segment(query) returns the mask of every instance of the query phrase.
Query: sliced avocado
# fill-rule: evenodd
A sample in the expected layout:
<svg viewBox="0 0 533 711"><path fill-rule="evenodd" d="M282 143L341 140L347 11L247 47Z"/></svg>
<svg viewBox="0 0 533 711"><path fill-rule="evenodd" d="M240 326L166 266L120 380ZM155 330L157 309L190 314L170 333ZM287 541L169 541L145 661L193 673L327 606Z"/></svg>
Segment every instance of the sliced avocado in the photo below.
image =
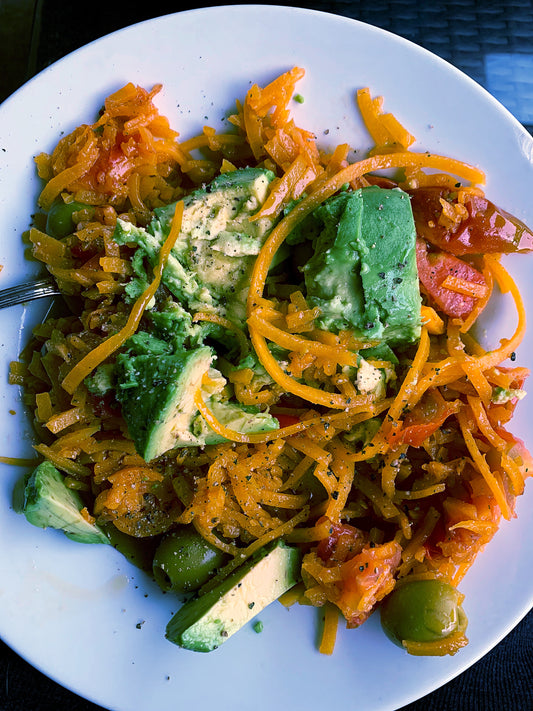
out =
<svg viewBox="0 0 533 711"><path fill-rule="evenodd" d="M116 377L116 397L122 407L122 413L138 453L148 462L175 447L177 443L193 445L199 444L191 431L191 422L197 411L194 398L204 375L208 370L213 358L212 350L206 346L193 350L155 356L151 354L132 356L124 352L117 356Z"/></svg>
<svg viewBox="0 0 533 711"><path fill-rule="evenodd" d="M218 371L209 368L214 357L211 348L204 346L191 350L177 350L173 353L143 352L139 354L124 352L118 355L115 372L116 397L121 406L123 416L138 453L147 461L151 461L166 452L179 446L201 446L219 443L226 440L211 429L200 414L195 403L195 395L201 387L204 400L217 419L228 428L244 434L269 431L279 428L279 422L268 413L236 402L223 401L220 396L226 381ZM209 371L210 380L216 384L215 388L205 389L202 385L203 376ZM140 343L144 345L148 342L143 339Z"/></svg>
<svg viewBox="0 0 533 711"><path fill-rule="evenodd" d="M360 190L349 194L344 193L327 201L312 214L313 221L319 221L323 227L314 240L314 254L303 268L309 305L320 307L321 312L316 322L322 327L337 332L344 329L348 329L358 322L365 309L365 302L360 273L361 261L358 246L358 238L361 232L361 227L363 208L362 193Z"/></svg>
<svg viewBox="0 0 533 711"><path fill-rule="evenodd" d="M264 547L210 591L185 603L167 624L166 635L167 639L181 647L198 652L210 652L218 647L266 607L300 580L301 552L296 548L290 547L280 540Z"/></svg>
<svg viewBox="0 0 533 711"><path fill-rule="evenodd" d="M364 352L364 356L367 360L372 359L380 360L389 362L393 365L399 365L399 359L389 345L385 343L381 343L374 347L365 349Z"/></svg>
<svg viewBox="0 0 533 711"><path fill-rule="evenodd" d="M48 461L44 461L28 476L25 483L22 510L28 522L38 527L59 529L63 531L68 538L83 543L111 543L106 535L98 526L87 521L81 514L84 505L78 492L67 487L63 477L53 464Z"/></svg>
<svg viewBox="0 0 533 711"><path fill-rule="evenodd" d="M262 412L254 407L246 407L237 402L216 400L216 397L211 397L206 400L206 404L219 422L229 429L244 434L250 434L273 431L279 428L279 421L273 416L267 412ZM199 441L207 445L217 444L226 441L223 437L214 432L198 412L192 423L192 430Z"/></svg>
<svg viewBox="0 0 533 711"><path fill-rule="evenodd" d="M171 353L172 349L171 345L166 341L158 337L147 331L138 331L128 338L124 345L128 352L138 355L145 354L149 354L155 357Z"/></svg>
<svg viewBox="0 0 533 711"><path fill-rule="evenodd" d="M275 175L269 170L257 168L244 168L220 175L205 187L194 191L184 199L184 209L180 234L168 260L162 281L177 299L190 311L210 309L239 320L245 317L244 304L253 263L273 225L269 217L252 221L248 219L258 211L267 197L269 185ZM169 232L176 203L155 209L155 217L146 229L118 219L114 239L120 244L137 244L145 254L151 264L155 264L161 247Z"/></svg>
<svg viewBox="0 0 533 711"><path fill-rule="evenodd" d="M309 305L320 307L321 313L317 320L319 326L331 331L351 330L358 339L367 342L382 342L394 345L416 341L420 334L420 297L415 248L416 234L409 196L400 189L386 189L373 186L350 192L344 192L328 200L313 213L313 219L322 222L322 229L314 240L315 254L303 268Z"/></svg>

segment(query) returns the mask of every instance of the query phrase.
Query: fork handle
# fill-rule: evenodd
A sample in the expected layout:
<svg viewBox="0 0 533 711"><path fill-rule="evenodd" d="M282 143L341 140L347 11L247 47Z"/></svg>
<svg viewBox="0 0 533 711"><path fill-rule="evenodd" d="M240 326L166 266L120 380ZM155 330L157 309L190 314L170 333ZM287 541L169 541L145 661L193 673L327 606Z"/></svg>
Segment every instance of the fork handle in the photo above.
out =
<svg viewBox="0 0 533 711"><path fill-rule="evenodd" d="M56 284L52 278L48 277L29 282L5 289L0 291L0 309L36 299L58 295L60 292Z"/></svg>

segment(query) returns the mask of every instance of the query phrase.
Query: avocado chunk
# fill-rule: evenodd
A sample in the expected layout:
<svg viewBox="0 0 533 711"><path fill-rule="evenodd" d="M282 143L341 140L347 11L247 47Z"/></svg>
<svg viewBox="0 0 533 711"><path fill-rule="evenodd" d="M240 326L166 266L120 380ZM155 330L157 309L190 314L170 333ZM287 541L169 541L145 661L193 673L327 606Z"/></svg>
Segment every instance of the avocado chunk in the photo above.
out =
<svg viewBox="0 0 533 711"><path fill-rule="evenodd" d="M270 182L276 176L269 170L257 168L243 168L220 175L205 187L197 189L184 198L184 209L180 233L167 262L162 281L181 304L192 312L207 309L242 321L245 316L245 303L249 280L254 261L273 225L271 218L248 219L258 211L266 199ZM146 229L119 219L113 237L120 244L136 244L145 254L149 262L154 266L162 244L169 233L176 203L155 209L155 217Z"/></svg>
<svg viewBox="0 0 533 711"><path fill-rule="evenodd" d="M279 429L279 421L268 412L263 412L252 406L246 406L234 401L225 401L218 399L215 395L204 399L207 405L218 421L228 429L244 434L255 434ZM199 444L211 445L218 444L227 440L212 430L199 412L193 420L191 429L198 440Z"/></svg>
<svg viewBox="0 0 533 711"><path fill-rule="evenodd" d="M217 419L228 428L245 434L270 431L279 427L278 421L268 413L234 402L221 400L221 393L227 381L214 369L210 368L213 358L213 350L206 345L192 350L181 349L170 353L161 351L118 354L115 372L116 398L121 406L123 416L138 453L148 462L179 446L202 446L222 442L226 440L212 430L199 412L195 400L196 391L202 389L202 397ZM208 390L202 386L203 377L207 372L215 385Z"/></svg>
<svg viewBox="0 0 533 711"><path fill-rule="evenodd" d="M194 398L204 375L209 369L213 356L211 348L205 346L189 351L181 351L155 356L149 353L131 356L125 352L117 355L116 374L116 397L122 408L122 413L138 453L148 462L180 444L198 445L191 431L191 422L197 411Z"/></svg>
<svg viewBox="0 0 533 711"><path fill-rule="evenodd" d="M312 213L314 236L314 253L303 269L309 305L320 307L321 313L317 320L319 327L336 332L347 329L363 342L386 343L393 345L413 342L420 337L420 297L415 248L416 234L409 196L400 189L386 189L372 186L351 192L344 192L329 199Z"/></svg>
<svg viewBox="0 0 533 711"><path fill-rule="evenodd" d="M169 300L161 310L152 309L144 313L149 322L149 330L153 335L169 344L172 350L202 346L204 342L205 328L202 323L193 323L191 314L187 311L177 302Z"/></svg>
<svg viewBox="0 0 533 711"><path fill-rule="evenodd" d="M300 578L301 555L298 549L287 545L281 540L262 548L252 558L245 562L213 589L185 603L167 624L166 635L168 640L184 648L199 652L208 652L217 648L267 606L298 582Z"/></svg>
<svg viewBox="0 0 533 711"><path fill-rule="evenodd" d="M84 506L81 498L78 492L66 486L64 478L52 463L44 460L27 478L24 489L22 511L29 523L41 528L52 528L62 530L68 538L81 543L110 543L109 539L101 529L84 518L81 512Z"/></svg>
<svg viewBox="0 0 533 711"><path fill-rule="evenodd" d="M111 363L103 363L97 367L91 375L85 378L85 384L90 393L98 396L102 396L114 389L114 365Z"/></svg>

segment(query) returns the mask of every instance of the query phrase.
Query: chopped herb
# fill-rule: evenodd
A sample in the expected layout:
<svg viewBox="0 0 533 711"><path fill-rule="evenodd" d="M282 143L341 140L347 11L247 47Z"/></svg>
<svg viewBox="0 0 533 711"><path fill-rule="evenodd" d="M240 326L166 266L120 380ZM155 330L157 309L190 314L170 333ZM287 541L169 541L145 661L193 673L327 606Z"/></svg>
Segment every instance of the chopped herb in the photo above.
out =
<svg viewBox="0 0 533 711"><path fill-rule="evenodd" d="M263 623L259 620L255 622L255 623L253 626L254 631L259 634L260 633L263 631Z"/></svg>

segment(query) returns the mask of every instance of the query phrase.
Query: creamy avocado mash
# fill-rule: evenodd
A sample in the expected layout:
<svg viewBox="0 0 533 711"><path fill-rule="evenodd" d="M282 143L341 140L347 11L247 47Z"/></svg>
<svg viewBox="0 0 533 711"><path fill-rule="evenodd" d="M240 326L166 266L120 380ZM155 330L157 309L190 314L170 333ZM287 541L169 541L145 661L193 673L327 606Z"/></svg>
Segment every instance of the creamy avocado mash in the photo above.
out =
<svg viewBox="0 0 533 711"><path fill-rule="evenodd" d="M163 282L177 300L190 311L209 310L241 320L246 316L244 308L249 280L254 261L273 225L268 217L250 221L250 216L257 212L266 198L269 184L274 177L272 172L257 168L246 168L222 174L205 187L194 191L183 200L185 205L180 234L169 258L163 277ZM145 256L152 265L157 261L159 251L169 231L176 203L155 209L155 216L147 228L137 227L123 220L118 220L114 238L119 244L133 244L138 246L137 265L140 282L136 288L141 292L147 282L140 257ZM129 288L134 297L136 293L134 285Z"/></svg>

